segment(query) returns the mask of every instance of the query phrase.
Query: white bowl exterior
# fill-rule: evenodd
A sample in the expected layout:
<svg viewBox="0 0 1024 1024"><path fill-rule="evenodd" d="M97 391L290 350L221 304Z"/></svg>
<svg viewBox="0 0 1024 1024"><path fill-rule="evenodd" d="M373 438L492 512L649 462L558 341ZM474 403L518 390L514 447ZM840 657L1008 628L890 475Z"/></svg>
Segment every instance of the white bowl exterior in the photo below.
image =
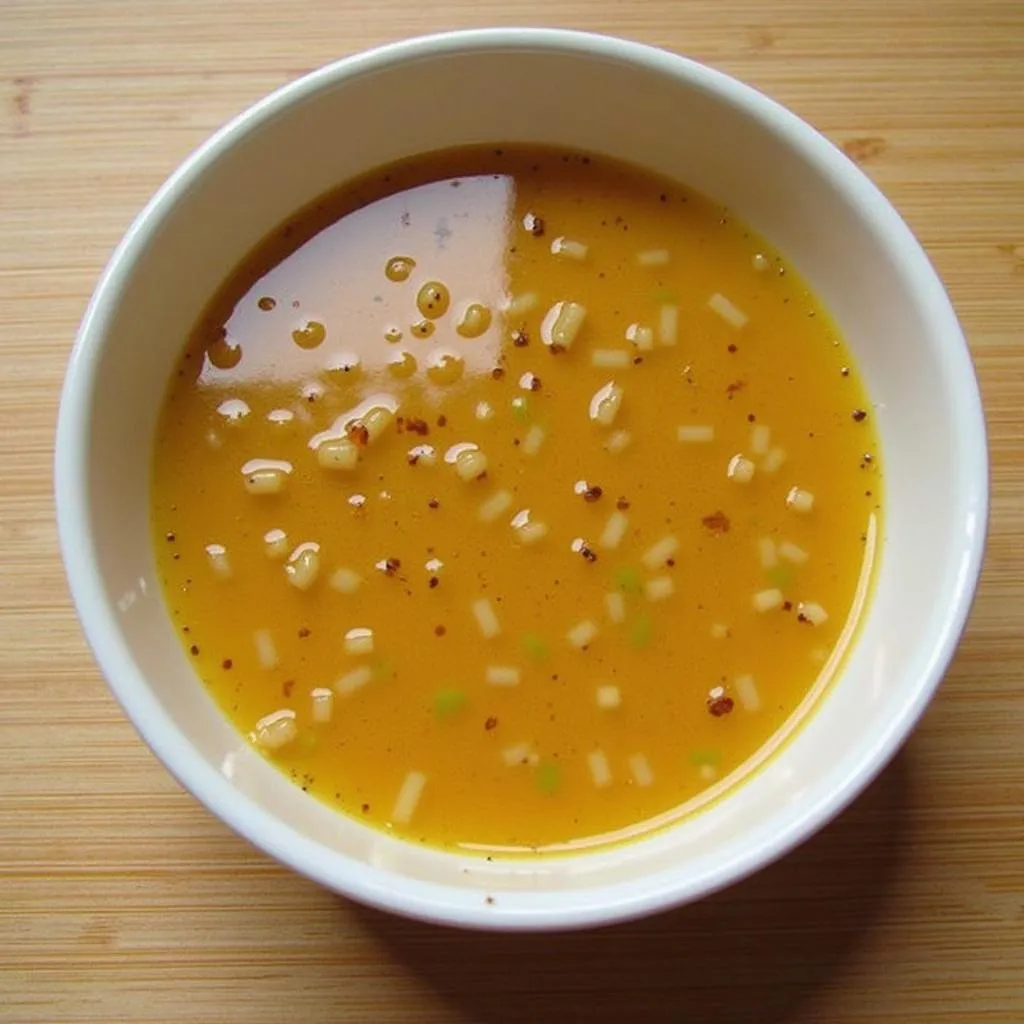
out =
<svg viewBox="0 0 1024 1024"><path fill-rule="evenodd" d="M93 650L120 703L167 767L217 815L264 850L327 886L367 903L417 917L475 927L524 929L576 927L627 918L699 897L762 866L810 834L859 792L897 749L932 696L960 635L980 567L987 515L987 467L983 419L968 351L943 289L918 245L888 203L856 168L804 123L749 88L682 58L619 40L547 30L487 30L413 40L341 62L294 83L247 112L212 139L169 180L129 231L108 267L82 325L65 386L58 433L56 480L61 542L73 594ZM147 511L151 440L164 390L185 339L211 294L252 246L298 208L347 178L411 153L469 142L541 142L616 156L686 183L728 205L787 254L838 321L867 380L883 442L886 497L882 565L867 620L845 668L809 721L752 779L700 814L639 842L598 852L543 860L487 862L405 845L339 815L304 794L249 749L196 680L172 629L156 582ZM436 98L439 116L424 116Z"/></svg>

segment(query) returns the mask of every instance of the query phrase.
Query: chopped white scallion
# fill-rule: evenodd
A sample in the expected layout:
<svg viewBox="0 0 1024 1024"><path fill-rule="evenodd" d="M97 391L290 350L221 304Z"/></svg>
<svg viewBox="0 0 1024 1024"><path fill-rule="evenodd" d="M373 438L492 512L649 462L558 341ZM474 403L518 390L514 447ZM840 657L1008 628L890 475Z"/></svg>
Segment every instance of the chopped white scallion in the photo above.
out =
<svg viewBox="0 0 1024 1024"><path fill-rule="evenodd" d="M764 455L759 466L764 473L772 474L778 471L786 461L786 453L781 447L773 447Z"/></svg>
<svg viewBox="0 0 1024 1024"><path fill-rule="evenodd" d="M586 317L586 308L576 302L558 302L549 310L541 324L541 340L548 347L560 350L571 348L579 333Z"/></svg>
<svg viewBox="0 0 1024 1024"><path fill-rule="evenodd" d="M815 500L813 493L798 487L791 488L786 497L786 503L787 507L798 513L804 514L808 514L813 510Z"/></svg>
<svg viewBox="0 0 1024 1024"><path fill-rule="evenodd" d="M424 466L428 468L433 467L437 462L437 451L432 445L426 444L421 444L411 447L407 454L407 460L410 465Z"/></svg>
<svg viewBox="0 0 1024 1024"><path fill-rule="evenodd" d="M347 594L352 594L359 588L363 581L361 576L353 570L348 568L342 567L334 571L331 576L329 582L329 586L334 590L340 593Z"/></svg>
<svg viewBox="0 0 1024 1024"><path fill-rule="evenodd" d="M311 719L318 724L325 724L331 721L333 716L334 694L331 689L318 687L313 689L310 694L311 704Z"/></svg>
<svg viewBox="0 0 1024 1024"><path fill-rule="evenodd" d="M342 696L346 696L363 687L371 681L373 674L372 668L365 664L353 669L341 676L335 683L333 687L335 693Z"/></svg>
<svg viewBox="0 0 1024 1024"><path fill-rule="evenodd" d="M735 482L745 484L750 482L753 478L755 471L755 464L750 460L741 454L737 454L731 458L727 466L726 474L729 479Z"/></svg>
<svg viewBox="0 0 1024 1024"><path fill-rule="evenodd" d="M479 598L472 604L472 612L481 633L485 639L492 639L501 633L501 627L493 606L488 598Z"/></svg>
<svg viewBox="0 0 1024 1024"><path fill-rule="evenodd" d="M513 500L513 494L507 490L499 490L484 500L478 508L478 517L481 522L487 523L495 521L511 507Z"/></svg>
<svg viewBox="0 0 1024 1024"><path fill-rule="evenodd" d="M619 510L615 510L611 513L597 542L602 549L613 550L619 547L628 530L629 520L625 513Z"/></svg>
<svg viewBox="0 0 1024 1024"><path fill-rule="evenodd" d="M761 424L756 424L751 431L750 449L753 455L764 455L769 451L771 439L771 431L768 426Z"/></svg>
<svg viewBox="0 0 1024 1024"><path fill-rule="evenodd" d="M817 602L799 602L797 609L797 616L799 621L805 621L815 626L822 625L828 618L828 614L824 608Z"/></svg>
<svg viewBox="0 0 1024 1024"><path fill-rule="evenodd" d="M257 723L252 737L255 743L264 750L272 751L277 750L294 741L298 733L295 711L288 709L281 709L263 717Z"/></svg>
<svg viewBox="0 0 1024 1024"><path fill-rule="evenodd" d="M257 458L247 461L241 468L245 486L249 493L256 495L266 495L279 493L283 490L292 471L292 465L289 461Z"/></svg>
<svg viewBox="0 0 1024 1024"><path fill-rule="evenodd" d="M716 292L708 299L708 307L732 327L739 329L747 324L749 317L726 297Z"/></svg>
<svg viewBox="0 0 1024 1024"><path fill-rule="evenodd" d="M354 656L367 655L372 653L374 649L374 631L368 627L357 627L347 631L344 640L344 648L347 654Z"/></svg>
<svg viewBox="0 0 1024 1024"><path fill-rule="evenodd" d="M608 438L604 446L607 451L611 454L620 454L628 448L632 440L631 434L623 428L612 433Z"/></svg>
<svg viewBox="0 0 1024 1024"><path fill-rule="evenodd" d="M398 824L408 824L415 813L422 795L427 779L424 773L417 771L411 771L406 776L400 788L391 813L391 822Z"/></svg>
<svg viewBox="0 0 1024 1024"><path fill-rule="evenodd" d="M382 405L370 407L361 417L360 421L367 431L369 440L371 443L379 438L394 422L395 414L392 409Z"/></svg>
<svg viewBox="0 0 1024 1024"><path fill-rule="evenodd" d="M533 456L538 453L546 437L546 431L538 424L532 424L526 434L521 445L521 451L528 456Z"/></svg>
<svg viewBox="0 0 1024 1024"><path fill-rule="evenodd" d="M476 404L474 412L475 418L480 421L486 421L492 419L494 414L494 408L488 401L481 401Z"/></svg>
<svg viewBox="0 0 1024 1024"><path fill-rule="evenodd" d="M226 549L223 545L214 543L206 546L205 551L208 563L215 576L221 579L228 579L232 577L232 568Z"/></svg>
<svg viewBox="0 0 1024 1024"><path fill-rule="evenodd" d="M656 602L664 600L671 596L675 590L675 585L673 579L668 576L660 576L647 581L644 588L647 599L651 602Z"/></svg>
<svg viewBox="0 0 1024 1024"><path fill-rule="evenodd" d="M614 623L621 623L625 621L626 615L626 608L624 595L618 591L611 591L605 594L605 605L608 618Z"/></svg>
<svg viewBox="0 0 1024 1024"><path fill-rule="evenodd" d="M243 399L237 398L232 398L224 401L218 406L217 411L224 419L228 423L233 424L237 424L250 415L251 410L249 406Z"/></svg>
<svg viewBox="0 0 1024 1024"><path fill-rule="evenodd" d="M476 447L460 450L454 459L454 466L456 474L462 481L467 482L478 480L486 474L488 463L486 455Z"/></svg>
<svg viewBox="0 0 1024 1024"><path fill-rule="evenodd" d="M757 711L761 706L760 695L754 678L750 675L740 675L734 679L733 689L740 704L746 711Z"/></svg>
<svg viewBox="0 0 1024 1024"><path fill-rule="evenodd" d="M628 762L631 774L635 784L641 787L647 787L654 783L654 775L648 760L645 755L637 753L629 757Z"/></svg>
<svg viewBox="0 0 1024 1024"><path fill-rule="evenodd" d="M262 669L269 670L275 668L279 663L279 655L271 634L269 630L261 629L254 632L253 637L258 663Z"/></svg>
<svg viewBox="0 0 1024 1024"><path fill-rule="evenodd" d="M539 763L539 758L528 742L522 742L507 747L501 753L503 763L508 767L533 765Z"/></svg>
<svg viewBox="0 0 1024 1024"><path fill-rule="evenodd" d="M649 326L638 323L633 323L626 329L625 336L626 340L634 345L638 351L644 352L653 350L654 346L654 330Z"/></svg>
<svg viewBox="0 0 1024 1024"><path fill-rule="evenodd" d="M767 256L762 253L755 253L752 258L751 261L752 266L755 271L762 272L769 268L769 261Z"/></svg>
<svg viewBox="0 0 1024 1024"><path fill-rule="evenodd" d="M511 320L516 319L535 309L539 304L540 298L536 292L527 292L510 299L505 311L507 317Z"/></svg>
<svg viewBox="0 0 1024 1024"><path fill-rule="evenodd" d="M612 369L629 367L632 361L632 355L625 349L594 349L591 353L591 365L596 368Z"/></svg>
<svg viewBox="0 0 1024 1024"><path fill-rule="evenodd" d="M642 556L641 561L646 569L653 572L664 567L679 549L679 539L672 535L666 535L649 548Z"/></svg>
<svg viewBox="0 0 1024 1024"><path fill-rule="evenodd" d="M757 591L753 597L753 606L755 610L760 613L768 612L779 608L784 602L784 596L781 590L774 588Z"/></svg>
<svg viewBox="0 0 1024 1024"><path fill-rule="evenodd" d="M612 781L611 768L606 754L602 750L598 749L587 753L587 761L593 783L596 787L601 788L607 787Z"/></svg>
<svg viewBox="0 0 1024 1024"><path fill-rule="evenodd" d="M593 641L597 637L599 630L597 625L591 620L583 620L571 628L567 633L566 638L571 645L581 650L585 650Z"/></svg>
<svg viewBox="0 0 1024 1024"><path fill-rule="evenodd" d="M596 702L598 707L605 710L617 708L621 705L621 693L618 686L610 684L604 684L597 687L596 692Z"/></svg>
<svg viewBox="0 0 1024 1024"><path fill-rule="evenodd" d="M694 444L711 443L714 439L714 427L710 425L679 425L677 428L677 440L682 443Z"/></svg>
<svg viewBox="0 0 1024 1024"><path fill-rule="evenodd" d="M774 540L769 537L761 537L758 542L759 559L761 567L766 570L773 568L778 564L778 549Z"/></svg>
<svg viewBox="0 0 1024 1024"><path fill-rule="evenodd" d="M636 261L639 266L647 268L663 266L668 264L671 258L669 250L665 249L652 249L640 251L636 255Z"/></svg>
<svg viewBox="0 0 1024 1024"><path fill-rule="evenodd" d="M521 544L528 546L538 542L547 536L548 528L546 524L532 518L530 509L522 509L513 516L510 522L517 538Z"/></svg>
<svg viewBox="0 0 1024 1024"><path fill-rule="evenodd" d="M589 415L592 420L604 426L609 426L613 424L620 410L624 394L622 387L611 380L595 392L591 399L589 407Z"/></svg>
<svg viewBox="0 0 1024 1024"><path fill-rule="evenodd" d="M325 439L316 448L316 454L319 465L326 469L342 471L351 471L357 467L359 460L359 449L355 443L346 437Z"/></svg>
<svg viewBox="0 0 1024 1024"><path fill-rule="evenodd" d="M314 542L307 542L297 546L290 556L284 568L287 579L296 588L303 591L308 590L318 578L320 569L320 562L319 545Z"/></svg>
<svg viewBox="0 0 1024 1024"><path fill-rule="evenodd" d="M810 557L806 551L790 541L783 541L778 548L778 553L781 558L795 565L802 565L806 563Z"/></svg>
<svg viewBox="0 0 1024 1024"><path fill-rule="evenodd" d="M658 339L663 346L676 346L678 339L679 315L678 306L671 304L663 304L659 310L658 333Z"/></svg>
<svg viewBox="0 0 1024 1024"><path fill-rule="evenodd" d="M586 260L589 250L587 245L578 241L560 236L552 240L550 250L553 255L578 261Z"/></svg>
<svg viewBox="0 0 1024 1024"><path fill-rule="evenodd" d="M517 686L520 681L520 670L514 666L492 665L485 669L485 680L488 685L500 687L510 687Z"/></svg>
<svg viewBox="0 0 1024 1024"><path fill-rule="evenodd" d="M270 559L279 560L287 556L290 546L288 537L284 530L278 528L274 528L266 532L263 537L265 553Z"/></svg>

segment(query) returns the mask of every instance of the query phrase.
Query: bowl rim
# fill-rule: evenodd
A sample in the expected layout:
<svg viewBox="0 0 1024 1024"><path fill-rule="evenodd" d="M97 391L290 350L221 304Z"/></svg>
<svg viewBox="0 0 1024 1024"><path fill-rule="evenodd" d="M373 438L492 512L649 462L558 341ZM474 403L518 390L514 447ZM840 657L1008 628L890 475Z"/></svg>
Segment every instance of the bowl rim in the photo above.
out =
<svg viewBox="0 0 1024 1024"><path fill-rule="evenodd" d="M988 457L981 397L968 347L947 294L921 246L889 202L860 169L804 120L751 87L683 56L634 41L565 29L502 27L445 32L398 41L340 59L287 84L246 109L210 137L173 172L131 224L103 271L78 330L61 394L54 462L55 496L60 547L70 590L85 634L111 692L150 748L178 781L220 819L262 851L314 881L369 906L419 920L477 929L515 931L565 930L630 920L701 898L750 875L796 847L844 809L871 782L896 753L928 705L954 653L969 614L982 565L988 518ZM929 310L930 335L947 340L939 354L957 379L958 468L963 475L965 517L974 516L959 574L944 615L934 631L919 641L931 651L913 694L882 732L864 738L855 763L838 785L816 795L801 815L703 873L635 880L581 890L573 900L558 892L542 904L516 905L515 893L486 906L479 894L447 884L402 878L343 854L333 854L251 801L195 753L190 741L158 704L134 663L105 590L87 520L90 403L106 331L118 303L120 283L163 220L172 215L179 196L233 145L319 90L395 64L462 53L516 50L560 52L638 66L715 95L755 117L843 190L901 263Z"/></svg>

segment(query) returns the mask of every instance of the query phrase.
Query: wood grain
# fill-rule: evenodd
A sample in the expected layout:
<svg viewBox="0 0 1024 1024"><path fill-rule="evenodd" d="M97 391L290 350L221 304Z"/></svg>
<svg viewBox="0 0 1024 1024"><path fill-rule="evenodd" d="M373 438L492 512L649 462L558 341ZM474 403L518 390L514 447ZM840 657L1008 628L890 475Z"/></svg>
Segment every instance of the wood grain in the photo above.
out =
<svg viewBox="0 0 1024 1024"><path fill-rule="evenodd" d="M469 1021L918 1022L1024 1022L1024 630L1024 6L1017 0L774 0L559 0L447 0L221 1L5 0L0 6L0 526L5 551L0 578L0 1021L433 1022ZM868 794L826 832L781 863L715 899L647 922L586 935L533 938L467 936L392 920L348 904L275 866L225 830L174 784L135 737L107 694L78 631L58 563L49 468L59 386L76 325L101 266L130 219L172 168L214 128L267 91L339 55L404 35L467 26L528 23L612 32L677 49L747 80L798 111L857 158L903 212L946 280L978 361L991 435L994 491L990 555L972 623L942 693L908 747Z"/></svg>

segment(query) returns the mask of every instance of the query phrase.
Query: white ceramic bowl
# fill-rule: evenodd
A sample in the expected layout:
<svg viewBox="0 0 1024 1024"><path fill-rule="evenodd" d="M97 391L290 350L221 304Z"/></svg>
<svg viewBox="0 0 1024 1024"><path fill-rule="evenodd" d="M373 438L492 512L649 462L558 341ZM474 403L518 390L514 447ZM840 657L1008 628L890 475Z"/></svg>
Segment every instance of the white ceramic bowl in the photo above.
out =
<svg viewBox="0 0 1024 1024"><path fill-rule="evenodd" d="M923 252L891 206L855 166L801 120L745 85L680 57L620 40L549 30L486 30L416 39L343 60L282 89L232 121L184 163L139 216L112 257L83 320L66 379L57 437L56 486L60 538L70 584L88 639L118 701L160 759L212 812L273 857L342 894L374 906L428 920L496 930L578 927L630 918L701 897L767 864L813 833L861 791L902 744L936 690L965 623L982 560L987 514L987 464L983 415L968 350L946 295ZM618 848L555 859L488 863L406 845L339 815L308 797L247 748L196 679L170 624L155 578L147 520L148 463L158 406L184 340L208 298L251 247L299 207L346 179L397 158L432 148L485 141L529 141L579 148L628 160L691 185L730 206L787 254L835 316L866 375L885 452L886 502L881 568L869 614L850 658L806 725L746 783L676 827Z"/></svg>

